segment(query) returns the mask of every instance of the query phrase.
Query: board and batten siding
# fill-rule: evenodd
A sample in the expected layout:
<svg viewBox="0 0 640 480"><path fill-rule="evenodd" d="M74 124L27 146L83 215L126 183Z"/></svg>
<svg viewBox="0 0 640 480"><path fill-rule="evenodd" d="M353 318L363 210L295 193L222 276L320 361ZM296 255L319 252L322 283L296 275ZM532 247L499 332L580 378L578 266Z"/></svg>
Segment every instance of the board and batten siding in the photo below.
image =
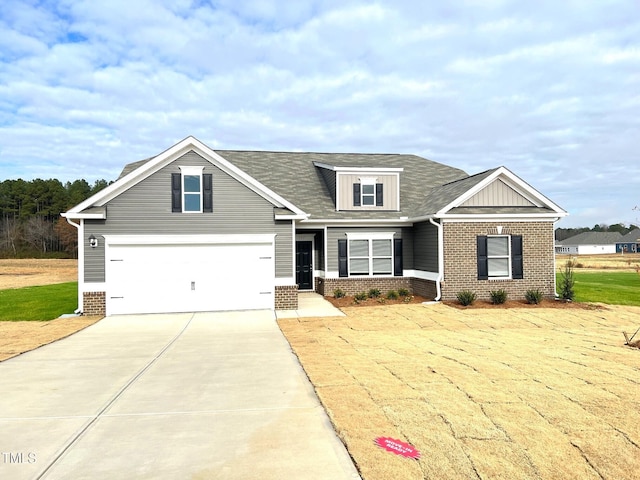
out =
<svg viewBox="0 0 640 480"><path fill-rule="evenodd" d="M438 231L437 227L428 222L415 223L413 229L413 243L414 269L429 272L438 272L439 267L438 262Z"/></svg>
<svg viewBox="0 0 640 480"><path fill-rule="evenodd" d="M500 180L498 179L460 205L463 207L475 207L498 206L535 206L534 204Z"/></svg>
<svg viewBox="0 0 640 480"><path fill-rule="evenodd" d="M364 173L360 174L338 174L338 210L374 210L399 211L398 197L399 179L398 175L379 174L379 173L368 174ZM361 183L361 178L375 178L377 183L383 184L383 206L362 206L358 207L353 205L353 185L356 183Z"/></svg>
<svg viewBox="0 0 640 480"><path fill-rule="evenodd" d="M327 267L329 272L338 272L338 239L347 239L347 233L370 234L374 234L394 232L394 239L403 238L403 269L412 269L413 259L411 236L409 229L401 227L382 227L378 228L374 227L360 228L329 227L327 230Z"/></svg>
<svg viewBox="0 0 640 480"><path fill-rule="evenodd" d="M85 220L85 245L88 245L88 237L93 234L99 239L99 248L85 248L85 282L105 282L104 261L105 255L103 235L150 235L157 234L168 235L265 234L270 233L277 234L275 243L276 257L276 277L291 277L293 271L292 232L291 221L275 221L272 204L194 152L189 152L107 203L107 220ZM203 173L213 174L213 213L172 213L171 196L171 174L180 172L179 166L204 166Z"/></svg>

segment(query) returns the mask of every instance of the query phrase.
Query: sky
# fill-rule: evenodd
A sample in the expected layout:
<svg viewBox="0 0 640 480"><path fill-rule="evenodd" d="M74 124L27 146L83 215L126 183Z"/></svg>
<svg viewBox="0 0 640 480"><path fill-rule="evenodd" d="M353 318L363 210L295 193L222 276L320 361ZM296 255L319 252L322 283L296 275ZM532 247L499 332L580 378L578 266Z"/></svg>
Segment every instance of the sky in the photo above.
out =
<svg viewBox="0 0 640 480"><path fill-rule="evenodd" d="M0 179L115 180L124 164L156 155L191 134L214 149L416 154L474 174L503 165L571 214L557 225L564 228L640 222L640 151L640 1L454 0L450 1L250 0L1 0L0 5Z"/></svg>

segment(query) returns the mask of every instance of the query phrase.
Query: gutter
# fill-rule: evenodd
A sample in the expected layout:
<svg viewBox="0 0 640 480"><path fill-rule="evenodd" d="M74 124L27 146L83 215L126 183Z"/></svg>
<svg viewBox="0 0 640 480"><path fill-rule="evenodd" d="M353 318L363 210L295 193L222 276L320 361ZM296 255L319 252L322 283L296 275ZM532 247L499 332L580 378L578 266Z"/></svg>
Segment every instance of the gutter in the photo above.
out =
<svg viewBox="0 0 640 480"><path fill-rule="evenodd" d="M442 295L441 290L441 282L443 281L444 263L443 240L443 228L442 224L434 221L433 217L429 217L429 222L433 225L437 227L438 231L438 275L436 281L436 285L437 295L435 299L436 302L441 300Z"/></svg>
<svg viewBox="0 0 640 480"><path fill-rule="evenodd" d="M81 260L81 255L84 255L82 244L83 244L80 233L81 229L81 224L73 222L70 217L69 217L64 213L60 215L65 218L67 222L78 230L78 262L79 268L82 263ZM82 309L79 304L81 293L82 285L80 281L81 273L79 269L78 280L78 293L77 297L78 303L78 307L74 311L75 314L82 314Z"/></svg>

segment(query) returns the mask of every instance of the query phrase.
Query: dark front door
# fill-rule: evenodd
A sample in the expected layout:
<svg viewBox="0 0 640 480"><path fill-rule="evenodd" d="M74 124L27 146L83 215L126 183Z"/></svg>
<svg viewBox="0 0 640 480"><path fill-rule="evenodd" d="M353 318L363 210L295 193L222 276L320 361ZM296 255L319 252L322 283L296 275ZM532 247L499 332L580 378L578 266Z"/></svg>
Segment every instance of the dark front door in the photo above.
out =
<svg viewBox="0 0 640 480"><path fill-rule="evenodd" d="M296 241L296 280L299 290L313 290L312 247L312 241Z"/></svg>

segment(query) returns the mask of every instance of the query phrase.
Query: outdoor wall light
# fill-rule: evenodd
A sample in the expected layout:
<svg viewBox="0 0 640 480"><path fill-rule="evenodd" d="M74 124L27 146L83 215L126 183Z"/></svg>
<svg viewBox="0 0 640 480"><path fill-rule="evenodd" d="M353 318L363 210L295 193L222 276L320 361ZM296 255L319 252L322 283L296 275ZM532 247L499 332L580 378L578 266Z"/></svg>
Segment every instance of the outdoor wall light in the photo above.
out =
<svg viewBox="0 0 640 480"><path fill-rule="evenodd" d="M91 234L88 240L89 240L89 244L91 248L96 248L98 245L98 239L92 234Z"/></svg>

